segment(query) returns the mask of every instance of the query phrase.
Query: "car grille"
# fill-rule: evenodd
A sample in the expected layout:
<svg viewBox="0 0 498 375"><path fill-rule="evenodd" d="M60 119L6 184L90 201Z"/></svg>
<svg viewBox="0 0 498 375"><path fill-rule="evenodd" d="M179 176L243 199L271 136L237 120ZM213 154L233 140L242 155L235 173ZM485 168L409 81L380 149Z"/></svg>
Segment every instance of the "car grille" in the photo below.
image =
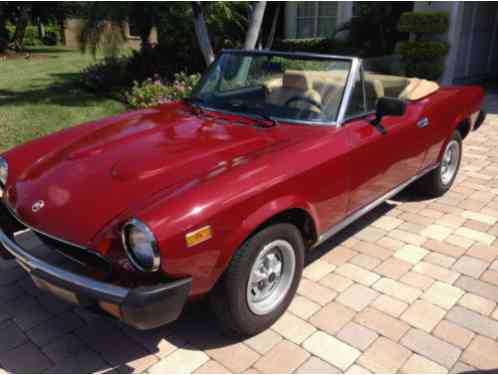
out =
<svg viewBox="0 0 498 375"><path fill-rule="evenodd" d="M14 239L14 234L23 231L31 231L45 246L45 250L36 249L37 254L32 254L36 256L46 255L51 252L53 253L51 259L59 258L57 255L61 256L65 258L65 264L72 268L75 267L81 268L81 266L87 267L97 272L101 277L106 278L111 274L112 268L110 262L93 250L59 239L37 230L28 226L19 219L7 206L3 200L0 200L0 226L6 235Z"/></svg>

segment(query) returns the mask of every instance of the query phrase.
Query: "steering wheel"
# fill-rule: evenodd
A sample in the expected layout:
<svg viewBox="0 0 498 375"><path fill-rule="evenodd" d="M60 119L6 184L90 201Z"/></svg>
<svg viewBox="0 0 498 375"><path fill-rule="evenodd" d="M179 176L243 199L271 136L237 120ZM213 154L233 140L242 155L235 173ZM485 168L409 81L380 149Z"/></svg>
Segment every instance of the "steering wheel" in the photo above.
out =
<svg viewBox="0 0 498 375"><path fill-rule="evenodd" d="M322 112L323 110L322 104L316 101L309 97L302 95L297 95L290 98L285 102L285 106L289 106L289 104L290 104L297 101L302 101L316 107Z"/></svg>

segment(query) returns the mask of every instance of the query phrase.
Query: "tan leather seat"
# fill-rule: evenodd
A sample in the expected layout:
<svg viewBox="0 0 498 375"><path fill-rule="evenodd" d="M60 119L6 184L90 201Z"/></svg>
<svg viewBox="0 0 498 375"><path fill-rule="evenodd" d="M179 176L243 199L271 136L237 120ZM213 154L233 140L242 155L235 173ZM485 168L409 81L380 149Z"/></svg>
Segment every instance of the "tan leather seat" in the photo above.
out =
<svg viewBox="0 0 498 375"><path fill-rule="evenodd" d="M269 91L268 102L274 104L284 107L289 100L295 97L301 97L308 98L321 105L322 101L321 95L314 89L312 80L308 73L309 72L294 70L286 70L282 79L282 86L277 88L273 81ZM304 100L297 100L289 103L289 107L320 112L320 110L317 106L307 102Z"/></svg>
<svg viewBox="0 0 498 375"><path fill-rule="evenodd" d="M435 82L423 79L411 78L408 84L400 94L398 99L405 100L414 101L419 100L433 93L439 89L439 85Z"/></svg>

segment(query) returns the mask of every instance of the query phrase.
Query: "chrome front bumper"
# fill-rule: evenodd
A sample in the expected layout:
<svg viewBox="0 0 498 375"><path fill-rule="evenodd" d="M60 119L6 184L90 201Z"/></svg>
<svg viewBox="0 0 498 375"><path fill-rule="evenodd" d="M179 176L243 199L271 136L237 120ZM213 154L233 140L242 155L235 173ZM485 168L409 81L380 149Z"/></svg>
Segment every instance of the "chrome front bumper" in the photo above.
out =
<svg viewBox="0 0 498 375"><path fill-rule="evenodd" d="M68 301L87 307L97 307L107 312L126 323L139 329L151 329L176 320L183 309L191 289L191 278L187 278L153 286L146 286L130 289L109 283L99 281L64 269L34 256L18 244L0 229L0 243L30 275L38 287L48 291L53 294Z"/></svg>

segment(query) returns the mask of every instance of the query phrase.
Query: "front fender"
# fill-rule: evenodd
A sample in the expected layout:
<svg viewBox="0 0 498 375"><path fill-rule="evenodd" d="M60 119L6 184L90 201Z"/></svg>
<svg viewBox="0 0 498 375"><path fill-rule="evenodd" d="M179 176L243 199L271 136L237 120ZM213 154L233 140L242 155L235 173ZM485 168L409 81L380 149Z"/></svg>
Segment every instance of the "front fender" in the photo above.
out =
<svg viewBox="0 0 498 375"><path fill-rule="evenodd" d="M299 209L304 211L312 218L316 233L320 225L316 210L310 203L297 196L290 195L280 197L267 202L256 209L248 216L241 223L235 230L230 238L225 244L225 249L230 249L221 253L216 266L217 273L212 280L216 281L227 266L235 252L242 245L244 241L262 225L278 215L292 209Z"/></svg>

